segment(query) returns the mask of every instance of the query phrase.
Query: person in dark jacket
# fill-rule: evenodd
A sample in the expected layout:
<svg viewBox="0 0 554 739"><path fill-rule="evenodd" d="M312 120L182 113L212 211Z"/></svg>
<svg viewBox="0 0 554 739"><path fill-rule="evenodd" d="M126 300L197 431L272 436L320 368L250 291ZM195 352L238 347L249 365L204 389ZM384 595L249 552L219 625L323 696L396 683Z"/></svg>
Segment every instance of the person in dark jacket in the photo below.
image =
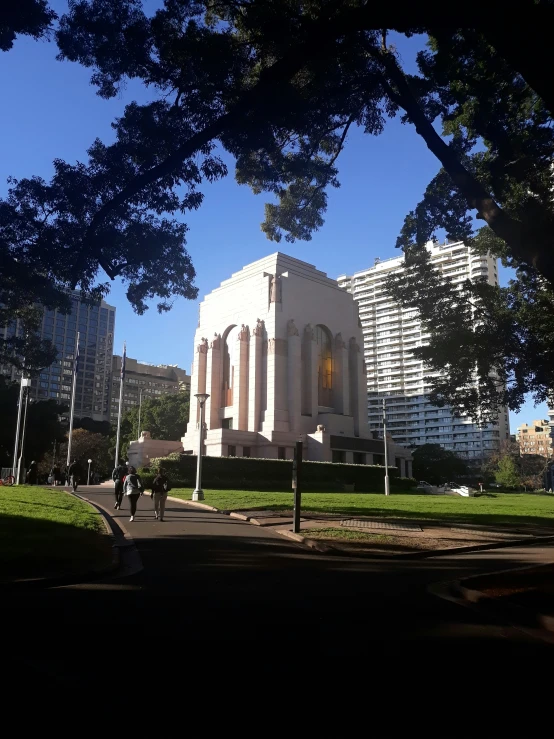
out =
<svg viewBox="0 0 554 739"><path fill-rule="evenodd" d="M134 521L138 499L143 494L144 488L141 479L136 470L133 466L129 466L127 475L124 481L124 493L129 500L131 512L130 521Z"/></svg>
<svg viewBox="0 0 554 739"><path fill-rule="evenodd" d="M152 483L152 495L154 502L155 517L161 521L164 520L165 507L168 494L170 489L169 480L164 469L160 467L157 474Z"/></svg>
<svg viewBox="0 0 554 739"><path fill-rule="evenodd" d="M32 461L27 472L26 477L26 481L28 485L33 485L37 484L38 470L36 461Z"/></svg>
<svg viewBox="0 0 554 739"><path fill-rule="evenodd" d="M111 477L114 482L115 503L114 508L120 510L123 496L123 486L124 480L127 474L127 467L122 459L114 469Z"/></svg>
<svg viewBox="0 0 554 739"><path fill-rule="evenodd" d="M53 484L56 486L61 483L62 477L60 468L58 465L54 465L51 474L53 478Z"/></svg>
<svg viewBox="0 0 554 739"><path fill-rule="evenodd" d="M76 491L83 474L81 466L77 460L73 460L69 467L67 476L74 493Z"/></svg>

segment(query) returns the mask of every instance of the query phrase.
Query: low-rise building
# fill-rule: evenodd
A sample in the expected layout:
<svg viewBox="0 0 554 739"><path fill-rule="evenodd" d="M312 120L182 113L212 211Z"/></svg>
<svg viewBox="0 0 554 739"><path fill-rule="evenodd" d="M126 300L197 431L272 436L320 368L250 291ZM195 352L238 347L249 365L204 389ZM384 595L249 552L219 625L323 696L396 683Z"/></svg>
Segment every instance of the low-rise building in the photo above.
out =
<svg viewBox="0 0 554 739"><path fill-rule="evenodd" d="M517 441L519 444L521 454L527 454L540 455L549 458L552 454L552 440L550 436L550 424L548 420L533 420L532 426L524 423L517 427Z"/></svg>

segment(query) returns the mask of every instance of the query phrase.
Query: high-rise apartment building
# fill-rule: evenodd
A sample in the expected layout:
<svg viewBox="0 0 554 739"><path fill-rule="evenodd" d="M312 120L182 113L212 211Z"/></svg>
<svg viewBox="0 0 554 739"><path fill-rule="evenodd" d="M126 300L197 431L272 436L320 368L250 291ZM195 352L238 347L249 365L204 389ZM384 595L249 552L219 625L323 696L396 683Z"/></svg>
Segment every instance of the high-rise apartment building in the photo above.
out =
<svg viewBox="0 0 554 739"><path fill-rule="evenodd" d="M149 397L156 397L166 394L177 393L186 386L190 386L190 375L184 370L174 365L156 365L138 361L127 356L125 366L125 375L123 393L122 413L139 404L141 395L143 400ZM110 419L112 423L117 423L120 389L121 356L114 354L112 365L112 381Z"/></svg>
<svg viewBox="0 0 554 739"><path fill-rule="evenodd" d="M500 408L498 422L482 429L467 418L456 418L449 407L439 408L431 405L428 397L431 388L425 378L432 374L425 369L423 362L413 357L413 349L425 345L427 338L416 311L403 309L392 300L385 287L385 281L390 275L404 270L404 256L383 260L376 259L374 266L349 276L343 275L338 278L339 286L351 292L359 307L359 313L364 336L364 354L367 367L368 415L370 429L378 429L381 423L382 397L387 398L387 429L396 443L409 446L437 443L473 463L477 464L499 446L501 440L509 438L509 425L507 408ZM441 273L457 283L469 278L485 277L490 284L498 284L497 260L489 256L476 255L462 242L441 244L428 244L432 262Z"/></svg>
<svg viewBox="0 0 554 739"><path fill-rule="evenodd" d="M520 448L520 453L523 455L527 454L540 455L549 458L552 454L552 440L550 437L550 425L548 420L534 420L530 427L526 422L517 427L517 434L516 438Z"/></svg>
<svg viewBox="0 0 554 739"><path fill-rule="evenodd" d="M71 294L71 313L64 315L55 310L44 309L40 334L41 338L52 340L58 351L58 357L50 367L43 369L39 376L32 379L30 398L40 399L55 399L60 402L70 404L77 333L80 333L80 358L76 381L75 418L88 417L98 421L109 420L110 385L116 308L103 301L97 305L90 306L82 302L78 290ZM0 371L15 381L21 375L11 367L2 367ZM14 323L2 330L5 336L15 335L18 326Z"/></svg>

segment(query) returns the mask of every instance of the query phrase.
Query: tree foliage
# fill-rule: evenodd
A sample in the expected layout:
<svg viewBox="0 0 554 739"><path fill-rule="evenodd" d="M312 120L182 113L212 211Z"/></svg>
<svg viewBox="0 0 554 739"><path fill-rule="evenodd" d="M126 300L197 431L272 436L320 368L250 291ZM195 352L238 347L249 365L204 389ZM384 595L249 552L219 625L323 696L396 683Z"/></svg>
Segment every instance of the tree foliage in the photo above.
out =
<svg viewBox="0 0 554 739"><path fill-rule="evenodd" d="M545 483L545 476L548 465L548 459L540 455L530 454L522 454L518 443L511 441L504 441L498 450L492 454L488 460L484 471L486 476L491 476L500 484L509 487L522 487L526 489L538 489L543 487Z"/></svg>
<svg viewBox="0 0 554 739"><path fill-rule="evenodd" d="M0 9L0 51L9 51L13 46L17 35L27 35L37 39L45 36L52 29L52 24L57 17L56 13L48 7L46 0L17 0L17 2L5 2Z"/></svg>
<svg viewBox="0 0 554 739"><path fill-rule="evenodd" d="M466 462L452 451L445 449L438 444L425 444L416 448L413 453L413 474L416 479L420 480L424 480L432 484L441 484L454 481L458 477L467 474L468 468Z"/></svg>
<svg viewBox="0 0 554 739"><path fill-rule="evenodd" d="M59 415L68 410L66 406L60 405L54 399L29 403L27 413L27 420L25 440L24 456L27 463L33 460L38 462L45 454L53 449L54 442L62 442L65 436L66 430L59 420ZM4 377L0 376L0 417L3 421L0 425L0 467L8 467L12 466L18 408L19 384L8 382Z"/></svg>
<svg viewBox="0 0 554 739"><path fill-rule="evenodd" d="M98 472L101 476L106 477L111 474L113 465L110 453L110 441L108 437L98 433L94 433L82 428L73 429L71 451L71 461L76 460L80 463L81 467L85 472L88 468L88 459L92 459L91 471ZM68 444L67 440L60 446L58 458L61 462L62 469L67 459L67 450Z"/></svg>
<svg viewBox="0 0 554 739"><path fill-rule="evenodd" d="M143 399L140 415L140 431L149 431L152 439L177 441L181 439L185 434L189 416L190 389L187 387L179 392L160 396ZM122 458L126 456L128 447L131 442L137 440L139 432L139 406L134 406L123 415L121 423L120 449ZM112 432L111 447L115 454L115 428Z"/></svg>
<svg viewBox="0 0 554 739"><path fill-rule="evenodd" d="M89 67L100 97L113 97L128 78L142 81L156 99L143 105L132 103L114 124L115 143L93 142L86 161L70 164L57 159L51 182L32 177L13 182L7 199L0 203L0 255L6 263L8 278L16 284L26 272L36 280L44 276L59 289L70 286L105 294L110 286L102 276L126 281L130 303L140 314L155 297L160 310L167 310L175 296L195 297L194 270L184 247L187 226L174 218L202 205L201 185L224 176L228 172L215 147L218 143L236 159L236 181L271 195L261 228L272 241L306 239L323 224L329 188L339 186L338 158L354 125L369 135L380 135L388 120L397 115L414 128L441 166L420 203L407 217L398 244L419 253L438 229L445 229L449 237L471 239L474 216L483 220L504 245L505 255L529 277L554 283L551 184L553 92L541 79L540 70L549 69L550 37L539 18L553 4L548 0L516 0L517 30L499 31L497 21L477 31L475 18L504 7L493 1L485 7L469 0L445 23L430 4L376 6L366 0L166 0L162 8L148 16L139 0L75 0L59 24L56 37L61 57ZM427 34L430 48L419 56L419 73L406 75L388 32Z"/></svg>
<svg viewBox="0 0 554 739"><path fill-rule="evenodd" d="M510 456L507 455L500 458L495 475L496 482L507 487L517 487L520 483L520 475L515 460Z"/></svg>

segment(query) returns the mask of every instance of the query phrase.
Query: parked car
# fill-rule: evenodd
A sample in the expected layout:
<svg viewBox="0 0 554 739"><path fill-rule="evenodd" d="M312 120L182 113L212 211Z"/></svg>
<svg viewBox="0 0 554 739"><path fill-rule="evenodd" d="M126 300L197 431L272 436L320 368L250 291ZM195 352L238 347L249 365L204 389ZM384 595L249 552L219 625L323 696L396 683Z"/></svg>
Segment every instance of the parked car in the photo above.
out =
<svg viewBox="0 0 554 739"><path fill-rule="evenodd" d="M430 487L434 487L429 483L425 481L420 481L417 486L416 489L419 489L423 490Z"/></svg>

